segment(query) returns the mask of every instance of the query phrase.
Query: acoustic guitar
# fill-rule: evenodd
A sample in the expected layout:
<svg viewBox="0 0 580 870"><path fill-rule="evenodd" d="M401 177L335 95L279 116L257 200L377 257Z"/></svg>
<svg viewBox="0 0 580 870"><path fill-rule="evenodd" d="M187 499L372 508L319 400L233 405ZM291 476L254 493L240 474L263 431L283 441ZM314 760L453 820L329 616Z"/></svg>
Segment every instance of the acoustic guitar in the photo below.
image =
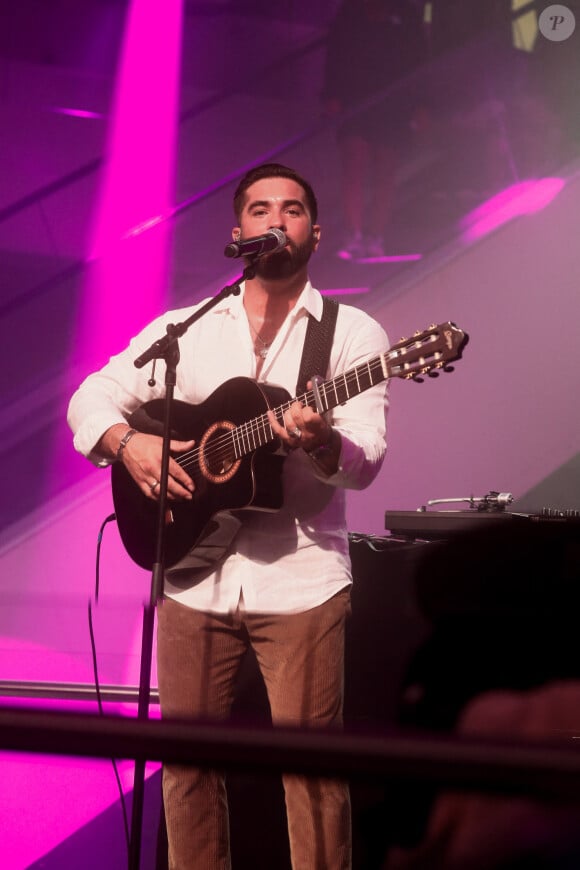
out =
<svg viewBox="0 0 580 870"><path fill-rule="evenodd" d="M270 408L279 422L283 424L283 415L294 401L325 413L389 378L401 378L422 382L424 374L433 377L453 370L451 363L461 358L469 336L449 320L431 327L397 343L388 350L329 380L317 382L314 388L292 399L285 389L256 382L246 377L236 377L225 382L202 403L195 405L176 400L172 404L172 438L196 441L194 448L174 457L196 483L192 500L171 503L165 528L164 563L169 568L202 543L218 527L221 515L246 509L274 511L282 507L282 467L285 457L276 453L279 443L266 414ZM112 494L120 536L128 555L141 567L151 569L155 560L158 504L143 494L121 462L112 464ZM165 414L164 399L146 402L132 414L128 421L134 429L161 436Z"/></svg>

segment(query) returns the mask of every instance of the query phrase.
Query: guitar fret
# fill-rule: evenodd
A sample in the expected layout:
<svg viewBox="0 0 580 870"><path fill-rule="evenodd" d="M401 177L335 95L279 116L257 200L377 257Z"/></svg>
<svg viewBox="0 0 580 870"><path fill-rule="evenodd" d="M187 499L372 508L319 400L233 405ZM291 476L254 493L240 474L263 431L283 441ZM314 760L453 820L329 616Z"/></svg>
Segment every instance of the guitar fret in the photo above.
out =
<svg viewBox="0 0 580 870"><path fill-rule="evenodd" d="M318 402L322 404L323 413L339 405L344 405L353 397L391 377L410 377L417 369L422 374L431 367L440 367L445 354L452 359L458 358L466 335L449 322L422 334L413 342L402 340L399 346L391 347L388 352L379 355L326 382L318 384L318 397L313 390L295 398L272 410L278 423L285 427L284 415L293 402L299 401L303 407L310 407L315 410ZM266 414L251 421L237 428L234 437L235 450L238 456L251 452L276 437ZM430 343L439 343L442 332L446 344L442 352L430 349L430 354L422 355L418 352ZM397 366L389 360L397 358Z"/></svg>
<svg viewBox="0 0 580 870"><path fill-rule="evenodd" d="M372 378L371 360L365 364L365 373L368 379L369 380L365 379L362 389L366 389L374 384L373 377Z"/></svg>
<svg viewBox="0 0 580 870"><path fill-rule="evenodd" d="M238 426L238 431L240 434L240 443L242 447L241 454L243 457L248 451L248 446L246 438L246 425L245 422L242 426Z"/></svg>
<svg viewBox="0 0 580 870"><path fill-rule="evenodd" d="M348 392L346 388L346 375L343 375L335 381L337 389L336 390L337 397L337 401L343 405L346 401L348 396ZM344 389L344 393L341 392L339 388L339 381Z"/></svg>
<svg viewBox="0 0 580 870"><path fill-rule="evenodd" d="M383 380L389 378L389 372L388 365L386 361L386 353L380 355L379 359L379 363Z"/></svg>
<svg viewBox="0 0 580 870"><path fill-rule="evenodd" d="M238 460L243 453L243 446L240 442L240 431L238 426L232 433L232 440L234 447L234 455Z"/></svg>
<svg viewBox="0 0 580 870"><path fill-rule="evenodd" d="M344 382L346 391L346 397L348 400L351 396L349 388L348 380L345 374Z"/></svg>
<svg viewBox="0 0 580 870"><path fill-rule="evenodd" d="M248 453L252 451L252 444L251 437L250 426L249 422L244 424L244 435L246 446L246 452Z"/></svg>
<svg viewBox="0 0 580 870"><path fill-rule="evenodd" d="M246 436L248 444L248 452L251 452L255 448L255 444L253 439L253 435L251 427L251 422L246 423Z"/></svg>
<svg viewBox="0 0 580 870"><path fill-rule="evenodd" d="M334 405L334 401L328 398L332 391L335 395L334 382L332 381L321 385L321 392L323 392L326 406L327 410Z"/></svg>
<svg viewBox="0 0 580 870"><path fill-rule="evenodd" d="M250 421L250 429L252 440L252 449L256 449L260 443L257 439L257 429L254 421Z"/></svg>
<svg viewBox="0 0 580 870"><path fill-rule="evenodd" d="M257 421L258 427L257 432L258 430L259 444L261 445L266 443L268 439L267 430L268 420L266 416L262 415Z"/></svg>

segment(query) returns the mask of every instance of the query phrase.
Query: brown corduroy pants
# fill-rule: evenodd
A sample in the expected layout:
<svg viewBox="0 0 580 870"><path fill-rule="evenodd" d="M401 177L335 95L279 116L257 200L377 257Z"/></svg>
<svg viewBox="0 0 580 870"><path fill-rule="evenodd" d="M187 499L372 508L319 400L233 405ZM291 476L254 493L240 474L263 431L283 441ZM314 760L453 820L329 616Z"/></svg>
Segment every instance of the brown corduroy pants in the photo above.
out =
<svg viewBox="0 0 580 870"><path fill-rule="evenodd" d="M290 615L250 614L240 611L227 616L195 611L167 598L158 607L157 659L161 710L164 717L225 719L229 715L234 695L236 677L246 648L253 647L266 687L274 725L321 727L341 726L344 689L344 650L345 622L350 610L350 588L346 588L322 605L302 613ZM163 770L163 793L168 837L170 870L230 870L229 825L225 780L223 772L167 763ZM283 775L290 847L293 870L348 870L351 866L351 815L348 783L340 780Z"/></svg>

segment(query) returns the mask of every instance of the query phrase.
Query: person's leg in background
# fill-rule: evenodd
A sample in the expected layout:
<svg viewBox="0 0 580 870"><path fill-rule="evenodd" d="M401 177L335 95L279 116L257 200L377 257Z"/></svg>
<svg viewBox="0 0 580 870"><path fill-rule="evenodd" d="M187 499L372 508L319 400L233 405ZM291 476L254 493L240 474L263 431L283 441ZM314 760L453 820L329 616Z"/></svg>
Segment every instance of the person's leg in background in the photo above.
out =
<svg viewBox="0 0 580 870"><path fill-rule="evenodd" d="M370 165L370 145L365 139L353 132L346 132L339 136L339 153L341 169L341 181L343 220L345 236L344 243L338 252L339 256L348 259L356 259L366 255L363 236L368 180Z"/></svg>
<svg viewBox="0 0 580 870"><path fill-rule="evenodd" d="M380 257L384 255L384 240L390 228L393 210L393 201L395 186L395 178L398 165L398 155L396 149L388 144L374 143L372 147L372 179L370 187L370 197L369 212L370 220L367 232L366 251L367 257Z"/></svg>

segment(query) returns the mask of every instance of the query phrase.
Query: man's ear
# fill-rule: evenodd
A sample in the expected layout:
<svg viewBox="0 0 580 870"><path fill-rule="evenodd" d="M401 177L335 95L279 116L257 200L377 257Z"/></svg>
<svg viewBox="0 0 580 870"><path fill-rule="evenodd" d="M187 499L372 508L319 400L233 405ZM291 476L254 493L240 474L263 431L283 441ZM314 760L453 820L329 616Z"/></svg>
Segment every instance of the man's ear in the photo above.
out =
<svg viewBox="0 0 580 870"><path fill-rule="evenodd" d="M312 229L313 249L315 251L317 250L320 240L320 225L313 225Z"/></svg>
<svg viewBox="0 0 580 870"><path fill-rule="evenodd" d="M234 227L232 230L232 238L234 242L236 242L240 240L241 236L241 231L239 227Z"/></svg>

